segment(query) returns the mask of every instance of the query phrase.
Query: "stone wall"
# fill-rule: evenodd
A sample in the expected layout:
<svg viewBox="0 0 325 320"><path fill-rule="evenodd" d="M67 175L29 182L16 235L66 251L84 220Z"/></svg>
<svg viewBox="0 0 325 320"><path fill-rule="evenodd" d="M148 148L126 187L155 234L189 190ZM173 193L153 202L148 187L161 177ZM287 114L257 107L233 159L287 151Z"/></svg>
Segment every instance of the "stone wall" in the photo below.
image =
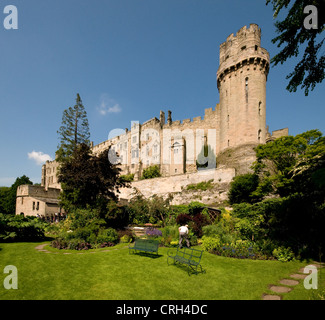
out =
<svg viewBox="0 0 325 320"><path fill-rule="evenodd" d="M235 175L235 169L229 168L223 168L219 169L211 169L201 170L195 173L191 173L182 175L177 175L169 177L149 179L132 182L131 188L122 188L119 195L120 199L131 199L136 189L137 189L147 198L155 194L161 196L166 196L170 193L175 194L178 198L174 204L180 203L181 199L179 198L180 194L186 190L186 186L190 184L196 184L200 182L212 180L214 184L217 184L223 188L230 183Z"/></svg>

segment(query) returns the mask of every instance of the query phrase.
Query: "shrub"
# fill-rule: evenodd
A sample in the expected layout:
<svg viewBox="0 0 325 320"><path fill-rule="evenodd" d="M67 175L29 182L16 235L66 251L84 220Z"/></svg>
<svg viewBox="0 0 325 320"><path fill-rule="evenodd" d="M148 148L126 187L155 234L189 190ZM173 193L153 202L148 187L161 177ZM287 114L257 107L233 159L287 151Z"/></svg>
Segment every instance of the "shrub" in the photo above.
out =
<svg viewBox="0 0 325 320"><path fill-rule="evenodd" d="M247 203L251 203L255 200L252 198L252 194L257 188L259 183L259 179L257 175L255 174L247 173L249 174L240 175L235 177L233 181L231 182L229 192L228 194L230 203L232 204L245 202Z"/></svg>
<svg viewBox="0 0 325 320"><path fill-rule="evenodd" d="M127 174L125 175L120 175L120 180L124 182L130 182L134 181L134 174Z"/></svg>
<svg viewBox="0 0 325 320"><path fill-rule="evenodd" d="M157 165L153 165L143 170L142 176L141 179L149 179L159 177L161 176L159 166Z"/></svg>
<svg viewBox="0 0 325 320"><path fill-rule="evenodd" d="M192 217L190 215L186 214L179 214L176 219L176 223L180 225L184 225L189 223L192 219Z"/></svg>
<svg viewBox="0 0 325 320"><path fill-rule="evenodd" d="M292 260L296 257L295 256L293 252L290 247L287 248L283 246L281 246L275 249L274 249L272 253L275 258L280 261L285 262Z"/></svg>
<svg viewBox="0 0 325 320"><path fill-rule="evenodd" d="M221 247L221 242L219 238L217 237L203 236L202 239L202 246L203 250L207 251L212 253L216 251L219 251Z"/></svg>
<svg viewBox="0 0 325 320"><path fill-rule="evenodd" d="M132 231L128 229L124 229L126 230L119 230L117 231L119 240L122 243L129 243L133 241L135 237Z"/></svg>
<svg viewBox="0 0 325 320"><path fill-rule="evenodd" d="M196 214L192 219L191 227L194 233L197 237L202 237L202 227L208 225L209 221L208 217L206 215L199 213L200 214Z"/></svg>
<svg viewBox="0 0 325 320"><path fill-rule="evenodd" d="M118 234L116 230L112 228L108 228L108 229L101 229L97 237L97 242L98 244L107 243L117 243L118 241Z"/></svg>
<svg viewBox="0 0 325 320"><path fill-rule="evenodd" d="M212 189L214 187L213 184L213 178L212 180L206 181L201 182L196 184L191 184L187 185L186 190L200 190L204 191Z"/></svg>
<svg viewBox="0 0 325 320"><path fill-rule="evenodd" d="M45 230L47 223L35 217L26 217L18 215L6 215L0 214L0 241L36 241L41 240L45 238Z"/></svg>

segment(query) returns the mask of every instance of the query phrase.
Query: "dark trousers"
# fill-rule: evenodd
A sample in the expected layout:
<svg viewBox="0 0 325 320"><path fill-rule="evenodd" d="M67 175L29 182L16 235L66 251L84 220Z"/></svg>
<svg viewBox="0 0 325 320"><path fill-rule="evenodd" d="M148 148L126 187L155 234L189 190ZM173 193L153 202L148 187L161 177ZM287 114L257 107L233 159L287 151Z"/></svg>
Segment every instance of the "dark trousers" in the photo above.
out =
<svg viewBox="0 0 325 320"><path fill-rule="evenodd" d="M186 242L187 247L190 247L190 244L188 239L188 235L186 234L179 234L179 248L183 247L182 246L182 241L185 240Z"/></svg>

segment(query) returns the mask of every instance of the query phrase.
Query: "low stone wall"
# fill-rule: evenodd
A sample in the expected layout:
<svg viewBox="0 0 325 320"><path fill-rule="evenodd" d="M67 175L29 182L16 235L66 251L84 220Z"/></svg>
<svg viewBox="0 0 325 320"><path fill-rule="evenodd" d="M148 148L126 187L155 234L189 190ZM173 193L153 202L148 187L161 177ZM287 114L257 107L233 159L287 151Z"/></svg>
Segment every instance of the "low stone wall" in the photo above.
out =
<svg viewBox="0 0 325 320"><path fill-rule="evenodd" d="M131 188L122 188L119 195L120 199L130 199L136 188L147 198L155 194L161 196L167 195L170 193L174 193L176 194L181 192L185 189L187 185L192 184L196 184L205 181L213 180L213 183L218 184L229 184L232 180L235 175L235 169L231 168L221 168L217 169L211 169L201 170L195 173L191 173L167 177L150 179L143 180L132 182Z"/></svg>

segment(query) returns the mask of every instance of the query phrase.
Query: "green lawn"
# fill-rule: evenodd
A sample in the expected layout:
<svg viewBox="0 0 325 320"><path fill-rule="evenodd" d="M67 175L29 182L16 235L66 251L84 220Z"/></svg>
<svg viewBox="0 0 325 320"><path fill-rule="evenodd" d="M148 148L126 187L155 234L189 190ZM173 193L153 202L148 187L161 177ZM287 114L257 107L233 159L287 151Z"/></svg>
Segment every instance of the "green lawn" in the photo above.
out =
<svg viewBox="0 0 325 320"><path fill-rule="evenodd" d="M167 266L167 248L159 248L159 258L154 258L129 253L126 244L121 244L105 250L101 249L80 252L72 251L60 251L46 246L51 253L38 252L35 247L41 243L13 243L11 244L0 244L0 300L6 299L10 300L19 299L43 300L52 299L56 300L65 299L72 300L76 299L137 300L222 300L249 299L260 300L263 293L268 293L268 284L277 284L279 280L296 272L307 264L299 261L286 263L275 261L243 260L217 256L204 252L201 263L206 273L188 276L186 269L172 265ZM15 265L18 270L18 290L7 290L1 285L7 275L2 272L6 265ZM284 295L285 299L306 299L310 298L310 292L300 284L298 290Z"/></svg>

